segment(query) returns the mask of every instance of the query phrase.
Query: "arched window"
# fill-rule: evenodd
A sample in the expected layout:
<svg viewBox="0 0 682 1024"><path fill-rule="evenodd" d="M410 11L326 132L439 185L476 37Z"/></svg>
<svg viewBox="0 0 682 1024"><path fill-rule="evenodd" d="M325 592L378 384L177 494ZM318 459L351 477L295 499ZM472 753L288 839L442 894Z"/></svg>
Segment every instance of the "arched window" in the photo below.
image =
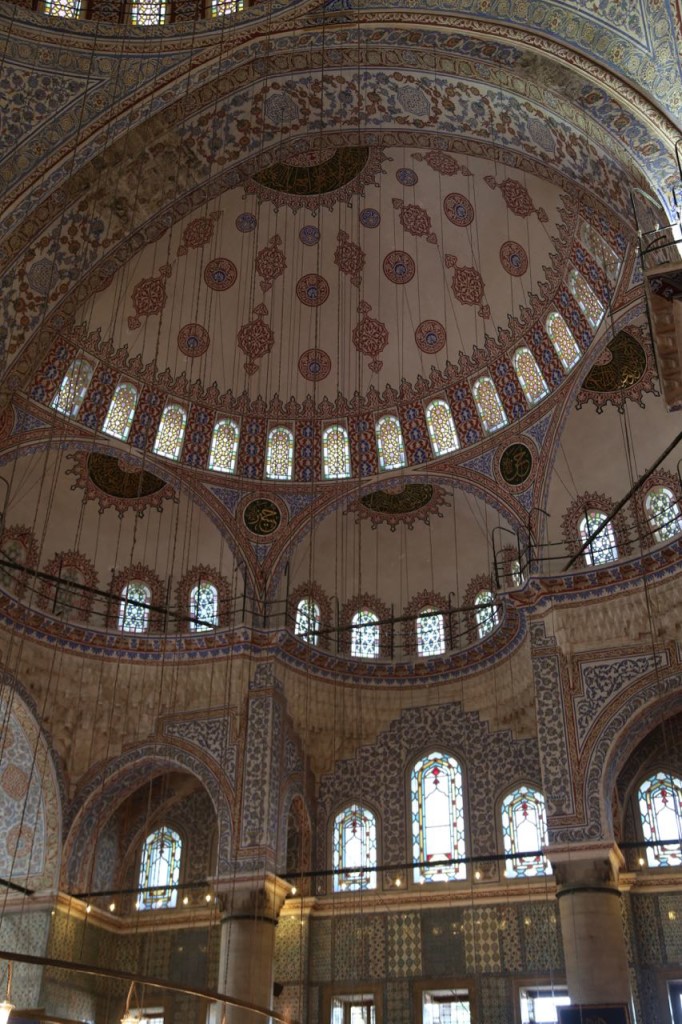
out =
<svg viewBox="0 0 682 1024"><path fill-rule="evenodd" d="M655 538L658 543L668 540L682 532L682 516L676 499L670 488L663 486L656 486L647 493L645 500L645 509L649 524Z"/></svg>
<svg viewBox="0 0 682 1024"><path fill-rule="evenodd" d="M361 609L352 616L351 643L351 653L352 657L369 658L378 658L380 654L380 628L377 615L368 609Z"/></svg>
<svg viewBox="0 0 682 1024"><path fill-rule="evenodd" d="M417 650L418 655L422 657L436 656L444 653L445 647L444 615L436 609L427 607L422 610L416 620Z"/></svg>
<svg viewBox="0 0 682 1024"><path fill-rule="evenodd" d="M128 438L133 421L138 401L138 391L131 383L123 382L117 386L111 401L103 427L103 432L125 442Z"/></svg>
<svg viewBox="0 0 682 1024"><path fill-rule="evenodd" d="M169 404L163 410L154 446L154 453L175 460L179 459L183 443L186 425L187 415L186 411L182 406L175 404Z"/></svg>
<svg viewBox="0 0 682 1024"><path fill-rule="evenodd" d="M515 587L521 587L524 581L520 561L517 559L513 559L510 563L509 568L512 584Z"/></svg>
<svg viewBox="0 0 682 1024"><path fill-rule="evenodd" d="M285 427L276 427L270 431L268 435L265 473L268 478L279 480L290 480L293 474L294 440L292 432Z"/></svg>
<svg viewBox="0 0 682 1024"><path fill-rule="evenodd" d="M569 272L567 279L568 288L583 314L593 328L597 328L603 318L605 310L601 302L582 275L573 267Z"/></svg>
<svg viewBox="0 0 682 1024"><path fill-rule="evenodd" d="M332 861L335 874L333 884L334 891L353 891L375 889L377 884L377 833L375 816L365 808L354 803L340 812L334 819L332 843Z"/></svg>
<svg viewBox="0 0 682 1024"><path fill-rule="evenodd" d="M121 631L132 633L144 633L148 630L150 611L149 607L152 597L151 590L147 584L139 581L132 581L125 585L122 591L119 605L118 626Z"/></svg>
<svg viewBox="0 0 682 1024"><path fill-rule="evenodd" d="M85 359L74 359L70 365L51 404L54 409L67 416L75 417L79 411L94 372L94 366Z"/></svg>
<svg viewBox="0 0 682 1024"><path fill-rule="evenodd" d="M548 842L544 796L540 792L525 786L519 786L503 798L501 813L504 850L507 855L505 873L506 877L530 877L552 874L551 866L545 857L539 852Z"/></svg>
<svg viewBox="0 0 682 1024"><path fill-rule="evenodd" d="M406 466L406 456L400 423L397 417L388 415L381 418L376 422L375 428L379 460L379 466L381 470L394 470Z"/></svg>
<svg viewBox="0 0 682 1024"><path fill-rule="evenodd" d="M412 769L410 783L412 827L412 851L414 866L414 880L419 882L460 880L466 878L466 864L453 862L466 856L462 773L459 763L452 757L439 752L432 752L418 760ZM440 864L432 864L433 861L445 861Z"/></svg>
<svg viewBox="0 0 682 1024"><path fill-rule="evenodd" d="M217 588L211 582L200 582L190 591L189 626L192 631L201 632L216 628L219 623L219 615L218 611L219 601Z"/></svg>
<svg viewBox="0 0 682 1024"><path fill-rule="evenodd" d="M553 312L548 315L546 322L546 331L564 368L569 371L580 359L580 350L563 317L557 312Z"/></svg>
<svg viewBox="0 0 682 1024"><path fill-rule="evenodd" d="M45 0L45 13L49 15L70 18L78 18L81 13L81 0Z"/></svg>
<svg viewBox="0 0 682 1024"><path fill-rule="evenodd" d="M179 834L166 826L151 833L144 842L140 866L139 881L140 892L137 904L138 909L162 909L175 907L177 902L177 887L179 880L182 843Z"/></svg>
<svg viewBox="0 0 682 1024"><path fill-rule="evenodd" d="M342 425L331 425L324 430L322 436L323 470L326 479L340 479L350 477L351 469L349 440L347 431Z"/></svg>
<svg viewBox="0 0 682 1024"><path fill-rule="evenodd" d="M143 26L161 25L165 23L166 19L166 5L164 0L136 0L131 7L131 20L134 25Z"/></svg>
<svg viewBox="0 0 682 1024"><path fill-rule="evenodd" d="M581 220L579 230L579 238L583 245L592 255L610 281L614 282L618 275L618 271L622 260L596 230L586 221Z"/></svg>
<svg viewBox="0 0 682 1024"><path fill-rule="evenodd" d="M217 420L214 426L209 457L209 469L229 473L235 472L238 451L239 437L239 426L234 420L228 419Z"/></svg>
<svg viewBox="0 0 682 1024"><path fill-rule="evenodd" d="M426 420L433 451L436 457L452 452L459 448L459 443L450 407L447 402L441 399L436 399L429 404L425 411Z"/></svg>
<svg viewBox="0 0 682 1024"><path fill-rule="evenodd" d="M616 560L618 556L618 551L612 523L608 523L596 536L592 536L599 527L604 523L607 518L606 514L599 510L592 509L587 511L580 521L578 526L581 544L585 544L591 536L592 538L582 554L587 565L600 565Z"/></svg>
<svg viewBox="0 0 682 1024"><path fill-rule="evenodd" d="M548 394L548 387L533 355L527 347L522 347L516 350L513 359L514 367L526 399L532 405L537 403Z"/></svg>
<svg viewBox="0 0 682 1024"><path fill-rule="evenodd" d="M475 617L479 640L482 639L494 631L499 624L499 616L497 606L494 602L494 596L492 591L487 590L479 592L475 599L474 603L476 606Z"/></svg>
<svg viewBox="0 0 682 1024"><path fill-rule="evenodd" d="M212 16L216 17L235 14L235 13L244 9L244 0L211 0L210 10Z"/></svg>
<svg viewBox="0 0 682 1024"><path fill-rule="evenodd" d="M676 867L682 865L682 780L670 773L661 771L642 782L638 791L638 804L644 840L655 844L646 847L647 861L650 867Z"/></svg>
<svg viewBox="0 0 682 1024"><path fill-rule="evenodd" d="M508 420L492 379L486 376L478 379L472 387L472 393L484 428L487 433L493 432L507 425Z"/></svg>
<svg viewBox="0 0 682 1024"><path fill-rule="evenodd" d="M314 645L318 644L318 636L317 634L321 624L321 614L319 605L311 598L307 597L300 600L297 606L294 633L305 641Z"/></svg>

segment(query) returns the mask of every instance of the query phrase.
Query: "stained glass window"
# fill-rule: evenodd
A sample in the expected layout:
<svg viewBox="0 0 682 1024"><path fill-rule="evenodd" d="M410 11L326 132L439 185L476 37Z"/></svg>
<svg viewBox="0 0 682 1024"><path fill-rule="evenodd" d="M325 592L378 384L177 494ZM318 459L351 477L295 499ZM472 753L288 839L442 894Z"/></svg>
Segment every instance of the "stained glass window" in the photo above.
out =
<svg viewBox="0 0 682 1024"><path fill-rule="evenodd" d="M221 16L233 14L244 8L244 0L211 0L211 12L212 16Z"/></svg>
<svg viewBox="0 0 682 1024"><path fill-rule="evenodd" d="M658 486L653 488L646 494L645 507L649 524L658 543L668 540L682 532L682 518L678 504L673 493L668 487Z"/></svg>
<svg viewBox="0 0 682 1024"><path fill-rule="evenodd" d="M502 802L502 830L505 855L507 855L505 873L506 877L533 877L552 873L551 865L539 851L546 845L548 841L544 798L541 793L526 786L520 786L507 795Z"/></svg>
<svg viewBox="0 0 682 1024"><path fill-rule="evenodd" d="M266 476L271 479L284 480L291 479L293 472L294 446L294 439L291 431L283 427L275 427L268 436L266 459Z"/></svg>
<svg viewBox="0 0 682 1024"><path fill-rule="evenodd" d="M600 234L596 232L588 222L581 220L579 232L580 240L584 246L593 256L611 282L616 280L621 261L612 248L606 242Z"/></svg>
<svg viewBox="0 0 682 1024"><path fill-rule="evenodd" d="M298 602L297 606L294 633L304 640L314 645L318 644L318 638L317 631L319 630L321 622L321 615L319 605L311 598L304 598Z"/></svg>
<svg viewBox="0 0 682 1024"><path fill-rule="evenodd" d="M154 453L175 460L179 459L184 438L187 416L185 409L177 404L169 404L164 408L154 445Z"/></svg>
<svg viewBox="0 0 682 1024"><path fill-rule="evenodd" d="M604 307L585 279L576 269L572 268L569 272L567 279L568 287L576 302L592 327L596 329L604 316Z"/></svg>
<svg viewBox="0 0 682 1024"><path fill-rule="evenodd" d="M138 581L132 581L125 586L122 591L119 608L118 625L121 631L133 633L142 633L147 631L149 623L149 606L151 602L151 589L145 584Z"/></svg>
<svg viewBox="0 0 682 1024"><path fill-rule="evenodd" d="M218 608L218 591L213 584L206 582L201 582L192 588L190 595L190 607L189 611L190 619L190 629L197 632L202 632L217 627L219 623Z"/></svg>
<svg viewBox="0 0 682 1024"><path fill-rule="evenodd" d="M149 834L143 846L140 868L139 881L140 892L137 904L138 909L162 909L175 907L177 900L177 887L179 879L182 842L178 833L168 827L163 827Z"/></svg>
<svg viewBox="0 0 682 1024"><path fill-rule="evenodd" d="M345 428L339 424L327 427L323 432L322 437L323 463L324 475L326 479L338 479L350 477L351 471L350 452L348 434Z"/></svg>
<svg viewBox="0 0 682 1024"><path fill-rule="evenodd" d="M580 350L563 317L557 312L552 312L547 316L546 327L547 333L564 368L569 370L577 363L580 357Z"/></svg>
<svg viewBox="0 0 682 1024"><path fill-rule="evenodd" d="M71 18L79 18L81 11L81 0L45 0L45 13L49 15Z"/></svg>
<svg viewBox="0 0 682 1024"><path fill-rule="evenodd" d="M548 387L533 355L527 347L522 347L516 350L513 359L514 367L526 399L531 405L536 403L548 394Z"/></svg>
<svg viewBox="0 0 682 1024"><path fill-rule="evenodd" d="M425 411L426 419L434 455L437 457L459 449L459 443L451 411L447 402L441 399L436 399L429 404Z"/></svg>
<svg viewBox="0 0 682 1024"><path fill-rule="evenodd" d="M584 560L587 565L598 565L610 562L618 558L618 553L615 535L612 523L608 523L597 535L593 537L583 553ZM606 514L598 510L587 510L586 515L580 520L579 529L581 544L585 543L595 532L607 518Z"/></svg>
<svg viewBox="0 0 682 1024"><path fill-rule="evenodd" d="M432 608L424 608L420 613L416 621L417 647L418 655L422 657L436 656L445 653L445 640L444 619L443 614Z"/></svg>
<svg viewBox="0 0 682 1024"><path fill-rule="evenodd" d="M134 25L142 26L157 25L163 24L166 19L166 6L163 0L137 0L137 2L132 4L131 13L131 19Z"/></svg>
<svg viewBox="0 0 682 1024"><path fill-rule="evenodd" d="M499 624L499 616L497 607L494 601L494 596L491 591L487 590L479 593L476 597L474 603L477 607L475 613L475 617L479 638L482 639L491 633Z"/></svg>
<svg viewBox="0 0 682 1024"><path fill-rule="evenodd" d="M682 865L682 780L670 773L661 771L642 782L638 792L638 801L644 840L656 844L646 848L649 867L676 867Z"/></svg>
<svg viewBox="0 0 682 1024"><path fill-rule="evenodd" d="M380 654L380 628L376 614L367 609L362 609L355 614L352 619L351 642L351 653L352 657L371 658L378 658Z"/></svg>
<svg viewBox="0 0 682 1024"><path fill-rule="evenodd" d="M486 376L478 379L474 384L472 390L473 396L485 431L491 433L505 426L508 422L505 412L494 384L491 378Z"/></svg>
<svg viewBox="0 0 682 1024"><path fill-rule="evenodd" d="M75 359L71 363L51 404L53 408L67 416L77 416L94 372L94 366L85 359Z"/></svg>
<svg viewBox="0 0 682 1024"><path fill-rule="evenodd" d="M406 457L400 422L396 416L384 416L378 420L375 426L379 459L379 466L381 470L393 470L406 466Z"/></svg>
<svg viewBox="0 0 682 1024"><path fill-rule="evenodd" d="M412 850L414 865L414 880L419 882L460 880L466 878L466 863L453 863L466 855L465 842L463 788L461 767L453 757L437 752L432 752L418 760L412 769L410 785L412 825ZM444 861L435 865L433 861Z"/></svg>
<svg viewBox="0 0 682 1024"><path fill-rule="evenodd" d="M334 819L332 847L333 853L334 891L351 891L375 889L377 884L377 832L375 816L366 808L353 804L340 812Z"/></svg>
<svg viewBox="0 0 682 1024"><path fill-rule="evenodd" d="M239 426L234 420L225 419L216 421L213 431L209 460L209 469L229 473L235 473L237 459L239 439Z"/></svg>
<svg viewBox="0 0 682 1024"><path fill-rule="evenodd" d="M518 559L513 559L510 564L510 573L513 587L521 587L524 581L520 563Z"/></svg>
<svg viewBox="0 0 682 1024"><path fill-rule="evenodd" d="M138 391L132 384L125 382L117 386L109 407L103 428L104 433L118 438L123 441L127 441L132 424L138 401Z"/></svg>

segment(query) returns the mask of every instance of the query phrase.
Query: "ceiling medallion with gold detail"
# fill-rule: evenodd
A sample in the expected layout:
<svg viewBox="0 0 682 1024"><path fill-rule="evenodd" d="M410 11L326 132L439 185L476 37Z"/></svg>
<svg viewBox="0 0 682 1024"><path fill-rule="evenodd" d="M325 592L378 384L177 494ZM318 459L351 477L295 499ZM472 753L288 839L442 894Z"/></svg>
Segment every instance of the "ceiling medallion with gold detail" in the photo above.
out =
<svg viewBox="0 0 682 1024"><path fill-rule="evenodd" d="M650 346L640 327L632 327L627 330L620 330L598 358L584 379L576 399L576 408L580 409L586 402L593 402L600 413L606 404L612 404L622 411L627 400L634 401L643 406L643 393L659 394L654 385L655 370Z"/></svg>
<svg viewBox="0 0 682 1024"><path fill-rule="evenodd" d="M260 537L267 537L274 533L280 525L282 518L280 508L271 500L264 498L252 500L245 508L243 514L244 523L250 532Z"/></svg>
<svg viewBox="0 0 682 1024"><path fill-rule="evenodd" d="M304 208L314 212L321 207L332 209L336 203L349 203L354 195L363 195L367 185L376 184L377 175L381 173L385 157L380 147L366 146L339 146L319 140L303 140L291 145L277 161L254 173L244 186L246 194L254 194L262 201L271 202L277 210L285 205L295 211Z"/></svg>
<svg viewBox="0 0 682 1024"><path fill-rule="evenodd" d="M398 481L383 488L366 494L353 503L346 509L344 514L356 513L356 523L364 519L370 519L373 530L380 524L388 525L393 533L399 524L404 524L409 529L413 529L415 522L420 521L428 524L432 515L442 517L440 507L444 505L449 507L443 488L436 484L405 483Z"/></svg>
<svg viewBox="0 0 682 1024"><path fill-rule="evenodd" d="M97 452L79 452L68 456L75 464L67 473L76 477L76 482L72 484L72 490L82 487L88 500L98 500L100 513L109 508L115 508L120 518L131 509L141 517L148 508L155 508L160 511L164 500L177 500L174 487L141 467L138 461Z"/></svg>

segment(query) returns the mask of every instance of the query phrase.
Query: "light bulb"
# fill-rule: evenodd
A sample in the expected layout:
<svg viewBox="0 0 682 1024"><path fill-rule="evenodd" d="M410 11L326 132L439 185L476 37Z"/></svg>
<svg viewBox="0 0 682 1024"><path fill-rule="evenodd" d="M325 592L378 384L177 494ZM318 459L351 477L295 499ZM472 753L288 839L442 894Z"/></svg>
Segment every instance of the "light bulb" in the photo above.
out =
<svg viewBox="0 0 682 1024"><path fill-rule="evenodd" d="M291 895L294 896L297 894L297 888L294 884L291 889Z"/></svg>
<svg viewBox="0 0 682 1024"><path fill-rule="evenodd" d="M399 877L395 879L395 887L399 888L401 885L401 880Z"/></svg>
<svg viewBox="0 0 682 1024"><path fill-rule="evenodd" d="M210 893L207 893L205 897L206 902L209 903L210 903L212 898Z"/></svg>
<svg viewBox="0 0 682 1024"><path fill-rule="evenodd" d="M476 870L474 874L474 876L476 880L480 880L481 876L481 872L478 870Z"/></svg>
<svg viewBox="0 0 682 1024"><path fill-rule="evenodd" d="M14 1009L14 1005L5 1000L0 1004L0 1024L7 1024L8 1019L12 1010Z"/></svg>
<svg viewBox="0 0 682 1024"><path fill-rule="evenodd" d="M113 913L115 911L116 907L116 906L115 902L113 902L109 904L109 911Z"/></svg>
<svg viewBox="0 0 682 1024"><path fill-rule="evenodd" d="M189 901L189 900L188 896L184 896L182 902L184 906L188 905Z"/></svg>
<svg viewBox="0 0 682 1024"><path fill-rule="evenodd" d="M86 914L90 914L92 909L92 908L91 904L87 904L86 909Z"/></svg>

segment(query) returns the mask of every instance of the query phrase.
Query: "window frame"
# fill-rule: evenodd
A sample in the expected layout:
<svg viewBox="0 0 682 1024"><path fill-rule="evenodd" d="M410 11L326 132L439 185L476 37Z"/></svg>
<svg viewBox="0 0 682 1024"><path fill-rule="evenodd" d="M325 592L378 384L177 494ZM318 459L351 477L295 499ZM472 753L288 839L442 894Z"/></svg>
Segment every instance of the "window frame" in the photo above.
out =
<svg viewBox="0 0 682 1024"><path fill-rule="evenodd" d="M177 909L180 890L183 881L184 873L183 866L186 862L186 838L181 830L174 825L166 823L158 825L144 836L137 861L138 868L137 875L138 894L135 903L135 909L140 912ZM164 906L144 906L144 898L141 893L143 864L146 850L151 839L161 833L171 833L177 838L179 845L179 853L175 881L171 881L164 887L155 885L155 889L164 889L168 896L169 903ZM155 899L163 898L163 894L159 894ZM151 897L151 892L145 895Z"/></svg>
<svg viewBox="0 0 682 1024"><path fill-rule="evenodd" d="M547 802L541 789L532 782L526 779L516 780L512 786L507 786L497 800L497 827L501 842L501 850L504 860L502 867L502 876L505 881L512 882L516 880L526 881L530 879L551 877L554 873L548 857L544 855L538 870L531 874L509 873L509 862L523 860L525 851L521 850L515 855L506 849L504 825L502 816L505 802L513 793L524 788L542 798L544 809L545 838L538 848L546 847L549 842L547 820Z"/></svg>
<svg viewBox="0 0 682 1024"><path fill-rule="evenodd" d="M370 982L359 980L355 982L336 983L326 983L320 986L320 1024L332 1024L332 1005L335 997L349 997L349 1001L354 996L361 998L370 997L375 1010L375 1024L383 1024L384 1018L384 993L383 986L374 981Z"/></svg>
<svg viewBox="0 0 682 1024"><path fill-rule="evenodd" d="M207 468L212 472L230 475L235 475L237 471L239 458L239 448L241 437L241 432L240 423L232 417L219 417L215 419L211 432L211 438L207 463ZM216 431L224 424L230 424L236 432L236 439L234 443L234 450L230 460L230 466L227 468L217 467L211 464L216 436Z"/></svg>
<svg viewBox="0 0 682 1024"><path fill-rule="evenodd" d="M332 874L331 887L331 893L336 896L346 894L378 893L380 885L379 865L381 861L380 853L381 819L376 809L371 803L364 800L354 800L338 803L330 816L330 825L328 829L329 845L329 863L334 871L339 870L339 874ZM371 815L373 819L375 838L375 861L373 866L369 861L366 866L358 868L351 867L345 868L342 863L335 864L336 825L339 817L355 808ZM347 886L341 889L341 880L344 875L363 874L368 876L370 881L367 885Z"/></svg>
<svg viewBox="0 0 682 1024"><path fill-rule="evenodd" d="M466 991L468 995L468 1000L470 1011L470 1018L472 1023L479 1020L476 989L474 979L468 976L449 976L444 978L421 979L412 983L412 999L413 1007L412 1020L419 1024L424 1024L424 997L430 993L437 993L449 990L456 992Z"/></svg>
<svg viewBox="0 0 682 1024"><path fill-rule="evenodd" d="M682 784L679 788L678 805L678 843L661 841L654 845L643 847L644 854L643 858L645 863L638 865L638 870L657 872L682 871ZM655 779L661 774L665 775L682 783L682 773L678 774L670 767L666 766L650 767L644 773L640 773L632 788L632 795L634 807L636 832L643 842L648 842L644 829L640 804L640 792L643 785ZM651 864L650 856L656 849L676 846L678 850L677 856L680 864Z"/></svg>
<svg viewBox="0 0 682 1024"><path fill-rule="evenodd" d="M493 589L481 590L476 594L472 603L476 606L473 613L475 636L475 642L480 642L491 636L500 626L501 622L500 611L500 603L495 600L495 595ZM484 632L481 631L482 625L479 616L491 616L492 623L491 627ZM479 598L489 595L492 600L488 601L479 602Z"/></svg>
<svg viewBox="0 0 682 1024"><path fill-rule="evenodd" d="M153 454L161 458L164 458L174 462L181 462L183 450L186 438L187 426L189 419L188 409L180 402L172 401L166 403L163 408L156 430L152 450ZM177 448L177 455L168 454L166 451L160 451L158 447L160 436L166 414L169 409L178 409L183 413L184 417L180 439Z"/></svg>
<svg viewBox="0 0 682 1024"><path fill-rule="evenodd" d="M269 429L266 436L264 468L264 479L284 482L288 482L292 481L294 477L295 461L295 434L289 427L283 424L276 424ZM273 474L269 470L271 437L278 431L286 432L291 442L288 463L287 475L277 474Z"/></svg>
<svg viewBox="0 0 682 1024"><path fill-rule="evenodd" d="M471 393L483 431L486 436L491 436L509 426L509 419L495 382L490 374L484 374L471 383ZM483 407L478 397L477 392L484 385L490 384L502 417L500 421L494 425L487 425Z"/></svg>
<svg viewBox="0 0 682 1024"><path fill-rule="evenodd" d="M97 368L96 364L86 357L82 356L75 356L70 362L62 377L60 382L49 404L52 410L67 418L73 420L77 419L95 375ZM59 400L62 390L71 370L75 365L79 365L78 375L80 378L80 366L87 366L90 371L86 384L82 388L82 393L76 393L72 399L68 410L61 407ZM54 17L66 17L68 16L54 15Z"/></svg>
<svg viewBox="0 0 682 1024"><path fill-rule="evenodd" d="M678 498L671 486L664 483L653 484L645 493L642 502L642 506L647 526L656 545L669 542L682 534L682 512ZM652 493L666 491L672 497L672 505L676 510L672 522L680 524L680 529L661 537L660 531L670 526L671 522L667 521L662 527L654 525L654 518L649 509L649 500Z"/></svg>
<svg viewBox="0 0 682 1024"><path fill-rule="evenodd" d="M524 1024L521 1012L521 998L524 991L536 989L541 990L561 990L568 995L568 990L565 975L561 974L556 976L531 975L513 980L514 998L514 1021L518 1024Z"/></svg>
<svg viewBox="0 0 682 1024"><path fill-rule="evenodd" d="M120 633L132 636L141 636L149 634L150 630L152 614L151 607L154 602L153 586L145 580L133 577L125 581L120 589L117 604L117 628ZM137 607L144 607L146 614L144 628L139 630L135 629L124 629L127 604L132 603ZM147 602L143 602L128 598L127 592L130 586L141 586L147 591L149 598Z"/></svg>
<svg viewBox="0 0 682 1024"><path fill-rule="evenodd" d="M296 601L293 630L294 636L313 647L320 647L320 631L322 628L322 610L318 601L311 595L303 595ZM310 605L315 609L316 614L312 615L315 624L313 629L299 629L299 614L303 604ZM309 620L310 616L306 610L306 616Z"/></svg>
<svg viewBox="0 0 682 1024"><path fill-rule="evenodd" d="M408 463L407 454L402 427L399 416L395 413L385 413L375 420L374 427L375 442L378 462L378 468L380 473L391 472L397 472L408 467ZM386 421L390 421L397 424L401 461L396 465L386 465L384 456L382 451L383 445L380 439L379 426Z"/></svg>
<svg viewBox="0 0 682 1024"><path fill-rule="evenodd" d="M469 858L470 835L466 768L461 758L445 744L438 748L430 746L409 760L406 770L407 816L407 862L410 866L407 870L408 883L409 887L434 886L448 886L454 883L467 881L469 873L469 865L466 858ZM435 755L454 761L459 772L461 793L462 835L460 840L455 834L455 847L460 843L464 851L453 859L454 865L450 865L453 877L429 877L424 873L430 869L422 867L418 868L414 865L424 861L425 857L415 857L415 847L418 843L421 852L427 851L425 838L417 840L414 828L415 811L413 805L413 776L417 765L421 762L432 759ZM445 874L448 870L448 863L443 863L437 869L435 874ZM453 829L456 833L456 822Z"/></svg>
<svg viewBox="0 0 682 1024"><path fill-rule="evenodd" d="M448 639L446 633L445 615L442 609L431 606L425 606L416 614L414 622L415 642L416 656L422 658L442 657L448 649ZM440 635L442 643L441 649L437 652L433 653L423 652L420 650L421 642L419 631L419 623L423 617L434 618L432 619L440 618Z"/></svg>
<svg viewBox="0 0 682 1024"><path fill-rule="evenodd" d="M321 436L321 449L322 477L326 480L337 480L350 479L352 476L352 462L350 440L349 433L347 427L342 424L337 422L328 423L322 427ZM343 432L346 448L347 473L339 474L330 474L327 470L327 464L325 445L325 439L330 432L335 430Z"/></svg>
<svg viewBox="0 0 682 1024"><path fill-rule="evenodd" d="M190 585L188 600L188 608L189 620L188 625L191 632L197 634L206 633L220 628L220 593L219 589L213 581L209 579L198 579ZM211 587L214 597L214 620L213 624L209 625L199 621L198 606L198 602L195 610L193 599L193 595L203 587Z"/></svg>
<svg viewBox="0 0 682 1024"><path fill-rule="evenodd" d="M109 402L106 415L102 427L102 433L123 443L128 442L138 408L140 397L140 391L131 381L125 380L120 380L116 386ZM136 396L133 411L126 429L124 437L105 428L114 402L117 394L123 388L132 388Z"/></svg>
<svg viewBox="0 0 682 1024"><path fill-rule="evenodd" d="M600 535L605 533L610 537L609 546L612 554L610 558L595 560L592 542L586 547L588 540L595 532L595 527L589 525L589 517L596 515L603 517L597 527L601 526L610 514L602 509L594 507L585 508L577 522L578 546L585 566L589 568L597 568L615 563L622 557L619 548L618 538L613 518L607 525ZM585 527L585 533L583 536L583 523Z"/></svg>
<svg viewBox="0 0 682 1024"><path fill-rule="evenodd" d="M426 406L424 410L424 415L426 423L429 440L434 458L439 458L459 450L461 447L455 424L451 406L447 400L443 398L433 398ZM440 450L440 446L434 438L430 415L429 412L435 406L444 406L447 410L455 441L454 447L447 450Z"/></svg>
<svg viewBox="0 0 682 1024"><path fill-rule="evenodd" d="M349 652L351 657L367 661L374 661L380 659L383 654L383 647L384 639L380 622L380 615L370 607L363 605L351 614L350 623L350 635ZM354 647L356 633L375 625L377 629L377 654L367 655L355 652ZM357 616L365 613L370 614L374 617L374 621L360 624L356 624L354 621Z"/></svg>

